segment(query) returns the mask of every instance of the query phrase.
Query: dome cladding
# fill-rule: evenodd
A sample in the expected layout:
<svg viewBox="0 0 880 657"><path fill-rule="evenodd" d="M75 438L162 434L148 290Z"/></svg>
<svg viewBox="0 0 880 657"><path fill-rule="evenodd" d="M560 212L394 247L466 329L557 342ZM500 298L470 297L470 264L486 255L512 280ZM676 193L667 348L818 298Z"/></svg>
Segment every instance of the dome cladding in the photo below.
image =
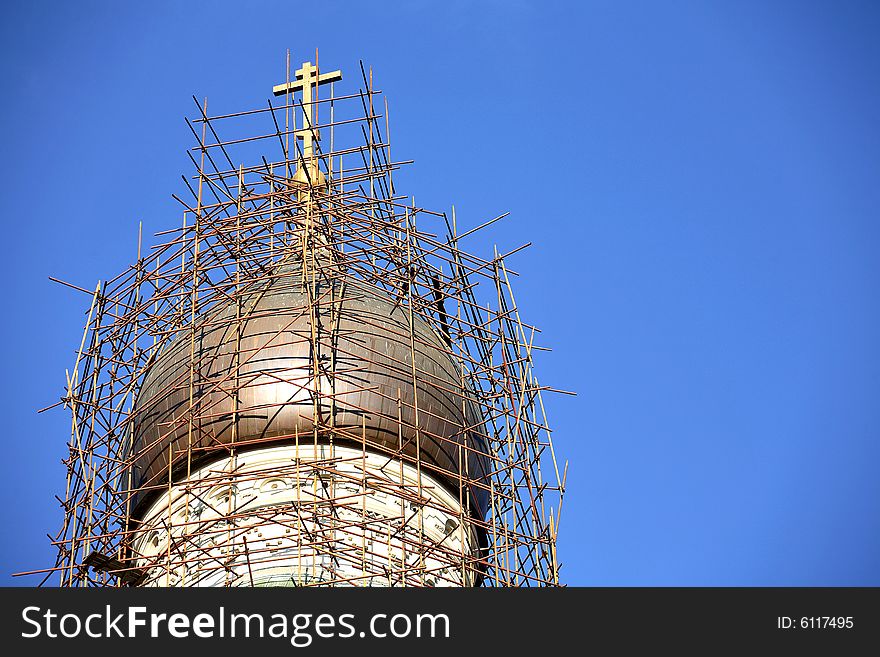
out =
<svg viewBox="0 0 880 657"><path fill-rule="evenodd" d="M415 311L411 341L409 308L363 281L330 266L318 270L313 284L315 303L311 304L300 264L294 263L283 266L256 290L242 292L240 300L206 314L194 331L184 329L163 349L145 375L136 402L134 414L133 463L134 515L138 514L150 492L168 484L170 451L172 479L185 478L188 467L226 456L232 443L239 449L300 441L336 441L348 445L366 444L368 449L419 464L457 494L461 485L467 487L474 515L484 516L489 492L472 481L486 480L490 467L483 423L474 392L440 335ZM192 395L193 414L188 412Z"/></svg>

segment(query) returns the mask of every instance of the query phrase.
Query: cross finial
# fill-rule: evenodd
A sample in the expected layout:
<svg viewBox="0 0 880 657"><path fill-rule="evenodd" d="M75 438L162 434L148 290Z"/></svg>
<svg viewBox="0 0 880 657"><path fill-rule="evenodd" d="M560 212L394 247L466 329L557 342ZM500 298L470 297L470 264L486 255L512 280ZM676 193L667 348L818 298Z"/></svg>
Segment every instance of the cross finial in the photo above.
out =
<svg viewBox="0 0 880 657"><path fill-rule="evenodd" d="M314 114L311 88L342 80L342 72L338 70L324 74L319 74L318 68L310 62L304 62L301 68L295 71L296 80L273 87L273 95L278 96L300 90L302 91L303 122L303 129L296 132L296 137L303 140L303 157L307 162L314 156L313 139L320 138L315 129Z"/></svg>

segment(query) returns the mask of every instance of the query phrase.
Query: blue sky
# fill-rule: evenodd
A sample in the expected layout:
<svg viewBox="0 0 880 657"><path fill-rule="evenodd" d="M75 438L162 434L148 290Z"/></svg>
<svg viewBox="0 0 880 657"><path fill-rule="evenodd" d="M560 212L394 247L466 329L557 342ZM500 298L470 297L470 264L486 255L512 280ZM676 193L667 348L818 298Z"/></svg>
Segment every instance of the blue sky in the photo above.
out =
<svg viewBox="0 0 880 657"><path fill-rule="evenodd" d="M509 264L521 274L515 293L525 319L543 328L539 375L544 383L579 393L547 399L558 454L571 462L559 551L564 582L573 585L880 585L880 257L880 13L873 2L422 2L324 3L22 3L6 7L0 24L3 146L3 281L9 309L1 325L6 455L2 462L0 583L27 583L9 573L48 565L52 558L45 534L57 531L69 419L64 411L34 413L59 398L87 310L83 296L47 281L50 274L88 288L121 270L134 258L138 220L149 234L178 224L180 213L170 194L182 191L190 136L182 116L194 114L191 95L206 96L216 112L260 107L282 76L285 49L300 63L319 47L322 65L356 73L359 58L374 67L376 81L389 96L395 156L417 161L397 184L429 209L456 207L460 222L471 227L508 210L511 218L469 245L479 254L534 243Z"/></svg>

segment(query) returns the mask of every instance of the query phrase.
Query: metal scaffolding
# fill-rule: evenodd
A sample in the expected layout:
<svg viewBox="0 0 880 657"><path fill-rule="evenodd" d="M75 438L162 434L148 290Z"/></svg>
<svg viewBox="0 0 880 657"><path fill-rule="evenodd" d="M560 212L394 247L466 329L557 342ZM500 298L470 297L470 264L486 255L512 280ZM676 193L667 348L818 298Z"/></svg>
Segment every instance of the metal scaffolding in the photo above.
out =
<svg viewBox="0 0 880 657"><path fill-rule="evenodd" d="M66 586L229 585L559 586L556 545L565 479L554 453L540 386L533 370L536 328L521 320L505 258L523 248L483 258L461 248L463 239L503 218L505 214L463 231L454 215L417 207L394 188L394 172L408 163L392 159L387 102L361 64L359 87L337 96L341 72L320 73L316 61L292 72L288 53L286 79L263 108L211 116L205 100L188 123L196 144L187 151L196 171L185 179L188 197L173 195L184 208L181 225L156 234L158 243L145 250L138 232L136 261L126 270L90 291L65 283L91 297L84 331L61 403L72 412L63 525L52 541L58 552L55 566L38 571ZM279 461L264 448L280 446L292 457ZM248 505L278 491L273 504ZM274 574L256 582L254 572Z"/></svg>

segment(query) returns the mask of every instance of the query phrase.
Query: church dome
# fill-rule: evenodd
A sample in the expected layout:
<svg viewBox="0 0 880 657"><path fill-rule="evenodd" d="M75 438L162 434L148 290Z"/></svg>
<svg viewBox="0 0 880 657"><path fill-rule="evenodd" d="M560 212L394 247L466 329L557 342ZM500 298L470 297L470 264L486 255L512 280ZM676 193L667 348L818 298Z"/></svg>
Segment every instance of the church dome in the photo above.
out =
<svg viewBox="0 0 880 657"><path fill-rule="evenodd" d="M457 495L463 480L486 481L490 470L484 424L474 391L442 336L414 311L411 344L409 307L347 272L324 266L318 270L315 292L318 301L310 311L301 265L296 262L282 266L235 301L207 313L194 332L184 328L159 354L142 381L134 408L132 489L136 491L131 508L137 517L152 493L166 489L169 477L176 481L186 477L187 469L224 457L233 443L238 450L284 444L323 442L359 446L365 443L368 450L415 461ZM489 492L480 486L464 492L474 515L484 517ZM195 414L189 414L191 386ZM416 386L413 381L413 353L415 357ZM318 353L313 354L313 331Z"/></svg>

